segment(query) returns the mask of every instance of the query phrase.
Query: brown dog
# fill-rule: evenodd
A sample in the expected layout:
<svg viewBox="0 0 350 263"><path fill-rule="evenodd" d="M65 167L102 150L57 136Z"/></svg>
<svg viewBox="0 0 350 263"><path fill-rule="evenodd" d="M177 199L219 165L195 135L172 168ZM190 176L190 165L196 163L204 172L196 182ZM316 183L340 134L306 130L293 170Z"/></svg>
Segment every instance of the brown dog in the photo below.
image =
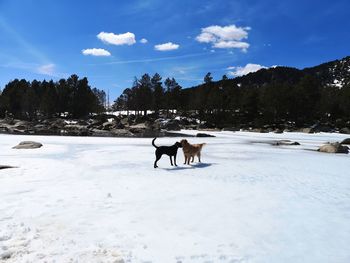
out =
<svg viewBox="0 0 350 263"><path fill-rule="evenodd" d="M190 164L190 160L192 163L194 160L194 156L196 156L198 157L198 161L201 162L200 156L201 158L201 152L202 148L205 144L206 143L196 144L191 144L185 139L184 139L180 141L180 142L182 146L185 159L185 163L183 164ZM192 161L191 159L192 156Z"/></svg>

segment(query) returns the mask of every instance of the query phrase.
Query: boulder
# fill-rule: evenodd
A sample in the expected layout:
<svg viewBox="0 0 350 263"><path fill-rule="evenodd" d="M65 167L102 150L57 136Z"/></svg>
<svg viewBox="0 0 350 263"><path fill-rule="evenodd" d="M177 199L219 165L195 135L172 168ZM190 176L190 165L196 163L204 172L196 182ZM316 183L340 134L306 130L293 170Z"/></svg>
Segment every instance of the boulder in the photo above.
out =
<svg viewBox="0 0 350 263"><path fill-rule="evenodd" d="M348 154L349 152L349 148L346 146L341 145L340 143L336 142L337 143L333 143L322 145L317 151L321 152L330 153L339 153Z"/></svg>
<svg viewBox="0 0 350 263"><path fill-rule="evenodd" d="M2 169L15 168L17 167L5 165L0 165L0 171Z"/></svg>
<svg viewBox="0 0 350 263"><path fill-rule="evenodd" d="M299 145L301 144L298 142L293 142L289 140L281 140L273 142L273 145L278 146L284 145L288 146Z"/></svg>
<svg viewBox="0 0 350 263"><path fill-rule="evenodd" d="M313 128L302 128L301 127L300 132L305 133L314 133L314 132Z"/></svg>
<svg viewBox="0 0 350 263"><path fill-rule="evenodd" d="M198 133L197 132L196 137L214 137L216 136L204 133Z"/></svg>
<svg viewBox="0 0 350 263"><path fill-rule="evenodd" d="M69 124L71 125L66 125L62 131L61 129L61 134L75 136L88 136L89 134L89 130L86 126L75 124Z"/></svg>
<svg viewBox="0 0 350 263"><path fill-rule="evenodd" d="M115 123L113 122L104 122L102 125L102 129L105 130L111 130L113 127L114 129Z"/></svg>
<svg viewBox="0 0 350 263"><path fill-rule="evenodd" d="M89 121L89 125L86 127L91 128L96 128L102 126L103 122L101 120L97 119L93 119Z"/></svg>
<svg viewBox="0 0 350 263"><path fill-rule="evenodd" d="M128 130L124 129L112 129L110 132L114 135L112 136L123 137L133 137L134 135L133 133Z"/></svg>
<svg viewBox="0 0 350 263"><path fill-rule="evenodd" d="M264 128L255 128L248 131L251 131L249 132L263 133L268 133L268 130Z"/></svg>
<svg viewBox="0 0 350 263"><path fill-rule="evenodd" d="M13 149L34 149L41 148L43 145L40 143L32 141L25 141L21 142L16 146L13 147Z"/></svg>
<svg viewBox="0 0 350 263"><path fill-rule="evenodd" d="M170 130L177 131L181 130L180 121L178 120L171 120L164 122L161 124L161 128L166 130Z"/></svg>
<svg viewBox="0 0 350 263"><path fill-rule="evenodd" d="M283 129L277 129L273 132L277 134L282 134L284 132Z"/></svg>
<svg viewBox="0 0 350 263"><path fill-rule="evenodd" d="M53 134L53 132L54 130L49 128L47 125L43 124L38 124L33 127L33 129L35 134Z"/></svg>
<svg viewBox="0 0 350 263"><path fill-rule="evenodd" d="M133 125L129 127L129 130L133 133L138 133L143 132L146 128L147 130L147 127L145 123L138 123L140 124Z"/></svg>
<svg viewBox="0 0 350 263"><path fill-rule="evenodd" d="M120 123L124 126L130 126L132 124L132 120L128 117L126 117L122 119L121 118Z"/></svg>
<svg viewBox="0 0 350 263"><path fill-rule="evenodd" d="M203 122L197 125L197 129L212 129L216 128L216 125L208 122Z"/></svg>
<svg viewBox="0 0 350 263"><path fill-rule="evenodd" d="M347 138L345 139L340 143L343 144L350 145L350 138Z"/></svg>
<svg viewBox="0 0 350 263"><path fill-rule="evenodd" d="M13 126L15 129L20 130L26 130L30 125L30 123L26 121L17 121Z"/></svg>
<svg viewBox="0 0 350 263"><path fill-rule="evenodd" d="M235 132L236 131L240 131L240 128L236 127L226 127L221 130L223 131L230 131Z"/></svg>
<svg viewBox="0 0 350 263"><path fill-rule="evenodd" d="M91 136L104 137L110 137L114 135L111 132L111 131L102 130L96 129L92 129L90 130Z"/></svg>
<svg viewBox="0 0 350 263"><path fill-rule="evenodd" d="M350 129L346 127L339 130L341 131L338 132L345 134L350 134Z"/></svg>

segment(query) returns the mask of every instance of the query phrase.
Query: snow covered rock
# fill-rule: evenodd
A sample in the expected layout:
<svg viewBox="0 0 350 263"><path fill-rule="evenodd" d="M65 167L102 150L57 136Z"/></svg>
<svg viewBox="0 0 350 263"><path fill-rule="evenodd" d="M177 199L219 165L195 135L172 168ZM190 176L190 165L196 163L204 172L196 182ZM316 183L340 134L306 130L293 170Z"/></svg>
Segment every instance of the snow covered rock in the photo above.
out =
<svg viewBox="0 0 350 263"><path fill-rule="evenodd" d="M21 142L16 146L13 147L13 149L32 149L41 148L43 145L40 143L33 141L25 141Z"/></svg>
<svg viewBox="0 0 350 263"><path fill-rule="evenodd" d="M348 138L344 139L341 143L341 144L345 144L350 145L350 138Z"/></svg>
<svg viewBox="0 0 350 263"><path fill-rule="evenodd" d="M198 133L197 132L196 137L214 137L216 136L204 133Z"/></svg>
<svg viewBox="0 0 350 263"><path fill-rule="evenodd" d="M276 146L284 145L282 146L287 145L287 146L290 145L300 145L300 143L295 141L296 142L293 142L289 140L279 140L275 142L272 144Z"/></svg>
<svg viewBox="0 0 350 263"><path fill-rule="evenodd" d="M344 146L337 142L337 143L326 144L322 146L318 149L319 152L332 153L341 153L348 154L349 152L349 148L346 146Z"/></svg>

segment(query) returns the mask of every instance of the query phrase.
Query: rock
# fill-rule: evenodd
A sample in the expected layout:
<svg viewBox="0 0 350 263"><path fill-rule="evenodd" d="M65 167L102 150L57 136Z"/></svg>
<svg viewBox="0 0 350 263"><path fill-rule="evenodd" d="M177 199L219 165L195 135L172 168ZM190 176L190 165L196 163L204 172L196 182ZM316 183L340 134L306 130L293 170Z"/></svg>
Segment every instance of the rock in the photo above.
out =
<svg viewBox="0 0 350 263"><path fill-rule="evenodd" d="M19 130L23 130L23 131L27 129L28 129L28 128L30 125L30 123L26 121L18 121L12 126L16 129Z"/></svg>
<svg viewBox="0 0 350 263"><path fill-rule="evenodd" d="M257 128L249 130L250 132L263 133L268 133L268 130L264 128Z"/></svg>
<svg viewBox="0 0 350 263"><path fill-rule="evenodd" d="M305 133L314 133L313 129L311 128L302 128L301 127L300 132Z"/></svg>
<svg viewBox="0 0 350 263"><path fill-rule="evenodd" d="M341 131L338 132L345 134L350 134L350 129L346 127L339 130Z"/></svg>
<svg viewBox="0 0 350 263"><path fill-rule="evenodd" d="M137 116L134 121L135 124L138 124L148 122L152 122L155 120L149 115L143 115L141 116Z"/></svg>
<svg viewBox="0 0 350 263"><path fill-rule="evenodd" d="M17 167L5 165L0 165L0 170L3 169L16 168L17 168Z"/></svg>
<svg viewBox="0 0 350 263"><path fill-rule="evenodd" d="M124 129L112 129L110 132L114 135L112 136L129 137L133 137L134 135L133 133L128 130Z"/></svg>
<svg viewBox="0 0 350 263"><path fill-rule="evenodd" d="M103 130L111 130L115 125L115 123L111 122L106 122L102 124Z"/></svg>
<svg viewBox="0 0 350 263"><path fill-rule="evenodd" d="M277 129L273 132L277 134L282 134L283 132L283 130L281 129Z"/></svg>
<svg viewBox="0 0 350 263"><path fill-rule="evenodd" d="M145 123L138 123L140 124L133 125L128 128L132 129L146 129L147 127Z"/></svg>
<svg viewBox="0 0 350 263"><path fill-rule="evenodd" d="M163 133L157 130L146 129L145 131L144 129L144 132L140 134L138 134L138 136L143 137L150 138L159 137L163 137Z"/></svg>
<svg viewBox="0 0 350 263"><path fill-rule="evenodd" d="M130 126L132 123L131 119L127 117L126 117L122 119L121 118L120 123L124 126Z"/></svg>
<svg viewBox="0 0 350 263"><path fill-rule="evenodd" d="M341 143L341 144L345 144L350 145L350 138L348 138L344 139Z"/></svg>
<svg viewBox="0 0 350 263"><path fill-rule="evenodd" d="M86 126L90 125L89 124L88 121L84 120L78 120L77 123L77 125Z"/></svg>
<svg viewBox="0 0 350 263"><path fill-rule="evenodd" d="M16 146L13 147L13 149L34 149L41 148L43 145L40 143L32 141L25 141L21 142Z"/></svg>
<svg viewBox="0 0 350 263"><path fill-rule="evenodd" d="M50 129L59 129L59 130L63 128L66 124L66 122L62 119L54 119L50 120L46 120L41 123L46 124L50 124Z"/></svg>
<svg viewBox="0 0 350 263"><path fill-rule="evenodd" d="M291 146L296 145L300 145L300 143L298 142L293 142L289 140L281 140L274 142L273 145L278 146L282 145Z"/></svg>
<svg viewBox="0 0 350 263"><path fill-rule="evenodd" d="M236 127L226 127L221 130L223 131L230 131L235 132L236 131L240 131L240 128Z"/></svg>
<svg viewBox="0 0 350 263"><path fill-rule="evenodd" d="M339 153L348 154L349 152L349 148L346 146L341 145L340 143L336 142L337 143L326 144L321 146L318 150L319 152L332 153Z"/></svg>
<svg viewBox="0 0 350 263"><path fill-rule="evenodd" d="M51 129L45 124L38 124L36 125L32 128L35 134L47 135L54 134L59 134L58 130L56 129Z"/></svg>
<svg viewBox="0 0 350 263"><path fill-rule="evenodd" d="M177 131L181 130L180 121L178 120L171 120L167 121L166 120L163 124L162 122L161 128L170 131L168 130Z"/></svg>
<svg viewBox="0 0 350 263"><path fill-rule="evenodd" d="M102 130L96 129L91 129L90 131L92 136L105 137L110 137L114 135L111 132L111 131Z"/></svg>
<svg viewBox="0 0 350 263"><path fill-rule="evenodd" d="M1 254L0 255L0 259L5 260L10 259L13 253L12 251L6 251Z"/></svg>
<svg viewBox="0 0 350 263"><path fill-rule="evenodd" d="M61 129L61 134L73 136L88 136L89 134L89 130L86 126L75 124L69 124L71 125L66 125L62 131Z"/></svg>
<svg viewBox="0 0 350 263"><path fill-rule="evenodd" d="M93 119L89 121L89 125L86 127L91 128L96 128L102 126L103 122L101 120L97 119Z"/></svg>
<svg viewBox="0 0 350 263"><path fill-rule="evenodd" d="M139 124L130 126L129 129L131 133L132 131L132 133L140 135L140 134L144 133L147 128L145 124L146 123L141 123Z"/></svg>
<svg viewBox="0 0 350 263"><path fill-rule="evenodd" d="M216 136L204 133L198 133L197 132L196 137L214 137Z"/></svg>
<svg viewBox="0 0 350 263"><path fill-rule="evenodd" d="M202 122L204 123L200 123L197 127L197 129L209 129L207 128L211 129L216 128L216 125L208 122Z"/></svg>

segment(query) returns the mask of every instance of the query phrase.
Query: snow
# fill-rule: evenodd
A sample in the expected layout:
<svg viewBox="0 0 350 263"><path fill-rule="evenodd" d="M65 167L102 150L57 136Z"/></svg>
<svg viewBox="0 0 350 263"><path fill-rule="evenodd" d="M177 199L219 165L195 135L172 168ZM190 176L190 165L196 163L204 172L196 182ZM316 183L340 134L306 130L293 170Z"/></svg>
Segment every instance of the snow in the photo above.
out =
<svg viewBox="0 0 350 263"><path fill-rule="evenodd" d="M344 84L343 83L344 79L340 80L335 79L333 82L333 86L335 87L342 88Z"/></svg>
<svg viewBox="0 0 350 263"><path fill-rule="evenodd" d="M203 164L184 165L181 150L178 155L178 168L171 167L166 155L158 162L159 168L153 169L154 151L149 138L109 138L0 135L0 164L20 167L15 169L0 170L0 262L198 262L327 262L345 263L350 262L350 190L349 155L319 153L313 150L323 143L343 140L347 136L338 134L303 134L299 133L263 134L240 132L211 132L216 138L186 138L191 142L206 142L202 157ZM43 148L30 150L16 150L10 148L25 139L43 143ZM286 139L301 142L300 146L272 146L268 141ZM173 144L178 138L158 138L156 142L159 146ZM181 131L194 134L198 131Z"/></svg>

